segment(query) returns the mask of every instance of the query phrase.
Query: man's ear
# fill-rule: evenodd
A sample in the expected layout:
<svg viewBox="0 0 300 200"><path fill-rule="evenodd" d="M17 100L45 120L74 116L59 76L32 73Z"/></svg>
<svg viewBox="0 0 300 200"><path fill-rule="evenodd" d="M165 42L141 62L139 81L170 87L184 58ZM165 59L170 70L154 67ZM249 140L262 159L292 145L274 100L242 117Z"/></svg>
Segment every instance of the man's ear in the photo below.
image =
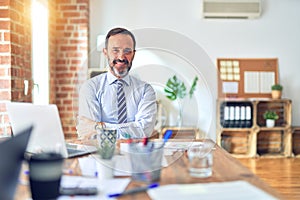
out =
<svg viewBox="0 0 300 200"><path fill-rule="evenodd" d="M133 53L132 60L134 59L136 50L134 49Z"/></svg>
<svg viewBox="0 0 300 200"><path fill-rule="evenodd" d="M106 58L107 56L107 49L106 48L102 48L104 49L102 50L104 55L105 55Z"/></svg>

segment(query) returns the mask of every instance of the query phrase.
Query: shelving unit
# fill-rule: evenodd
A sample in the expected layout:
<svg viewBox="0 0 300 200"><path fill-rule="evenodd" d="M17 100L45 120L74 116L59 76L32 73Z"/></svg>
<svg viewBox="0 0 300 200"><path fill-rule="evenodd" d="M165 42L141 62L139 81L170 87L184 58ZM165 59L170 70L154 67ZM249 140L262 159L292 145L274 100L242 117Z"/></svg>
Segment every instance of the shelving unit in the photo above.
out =
<svg viewBox="0 0 300 200"><path fill-rule="evenodd" d="M289 157L293 155L292 144L291 112L292 102L288 99L272 99L266 98L260 99L256 98L250 99L245 99L242 98L238 99L219 99L217 103L217 143L230 153L237 157L257 157L255 156ZM263 113L267 110L273 110L279 115L279 119L276 120L275 127L267 129L265 121L263 118ZM300 147L294 147L294 151L300 152ZM295 137L300 139L300 135L294 136ZM300 134L300 129L298 131Z"/></svg>
<svg viewBox="0 0 300 200"><path fill-rule="evenodd" d="M292 151L294 156L296 157L300 157L300 127L293 127L292 132Z"/></svg>

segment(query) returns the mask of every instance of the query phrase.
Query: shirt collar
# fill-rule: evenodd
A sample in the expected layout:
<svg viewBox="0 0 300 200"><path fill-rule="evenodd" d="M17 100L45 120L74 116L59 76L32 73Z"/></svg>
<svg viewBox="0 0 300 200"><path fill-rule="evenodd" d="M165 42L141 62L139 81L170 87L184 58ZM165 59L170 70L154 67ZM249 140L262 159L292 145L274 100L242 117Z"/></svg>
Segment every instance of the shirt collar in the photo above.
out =
<svg viewBox="0 0 300 200"><path fill-rule="evenodd" d="M113 75L110 70L108 70L107 77L108 82L110 85L114 83L118 78ZM129 75L126 75L126 76L121 79L127 84L125 85L129 85Z"/></svg>

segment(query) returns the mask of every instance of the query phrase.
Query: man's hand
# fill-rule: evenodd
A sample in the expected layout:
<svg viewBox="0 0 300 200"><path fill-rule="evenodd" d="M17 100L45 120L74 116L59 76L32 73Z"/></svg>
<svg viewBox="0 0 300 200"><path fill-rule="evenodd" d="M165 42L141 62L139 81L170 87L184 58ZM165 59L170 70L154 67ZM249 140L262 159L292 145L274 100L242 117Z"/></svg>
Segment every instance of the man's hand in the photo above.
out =
<svg viewBox="0 0 300 200"><path fill-rule="evenodd" d="M97 122L90 119L82 116L78 116L77 121L77 123L76 127L79 138L79 139L84 140L88 140L92 138L92 136L96 134L97 133L95 127L97 124Z"/></svg>

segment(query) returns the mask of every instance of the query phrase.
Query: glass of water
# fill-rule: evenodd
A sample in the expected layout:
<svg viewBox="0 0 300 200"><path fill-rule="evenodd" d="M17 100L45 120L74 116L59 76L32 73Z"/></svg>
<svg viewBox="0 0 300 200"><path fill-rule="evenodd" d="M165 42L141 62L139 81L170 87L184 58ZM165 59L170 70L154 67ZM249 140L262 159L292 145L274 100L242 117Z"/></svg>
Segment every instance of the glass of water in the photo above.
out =
<svg viewBox="0 0 300 200"><path fill-rule="evenodd" d="M212 150L212 145L205 141L206 142L196 143L194 144L188 149L187 153L189 161L189 168L190 176L195 177L203 178L210 177L212 174L213 157Z"/></svg>

